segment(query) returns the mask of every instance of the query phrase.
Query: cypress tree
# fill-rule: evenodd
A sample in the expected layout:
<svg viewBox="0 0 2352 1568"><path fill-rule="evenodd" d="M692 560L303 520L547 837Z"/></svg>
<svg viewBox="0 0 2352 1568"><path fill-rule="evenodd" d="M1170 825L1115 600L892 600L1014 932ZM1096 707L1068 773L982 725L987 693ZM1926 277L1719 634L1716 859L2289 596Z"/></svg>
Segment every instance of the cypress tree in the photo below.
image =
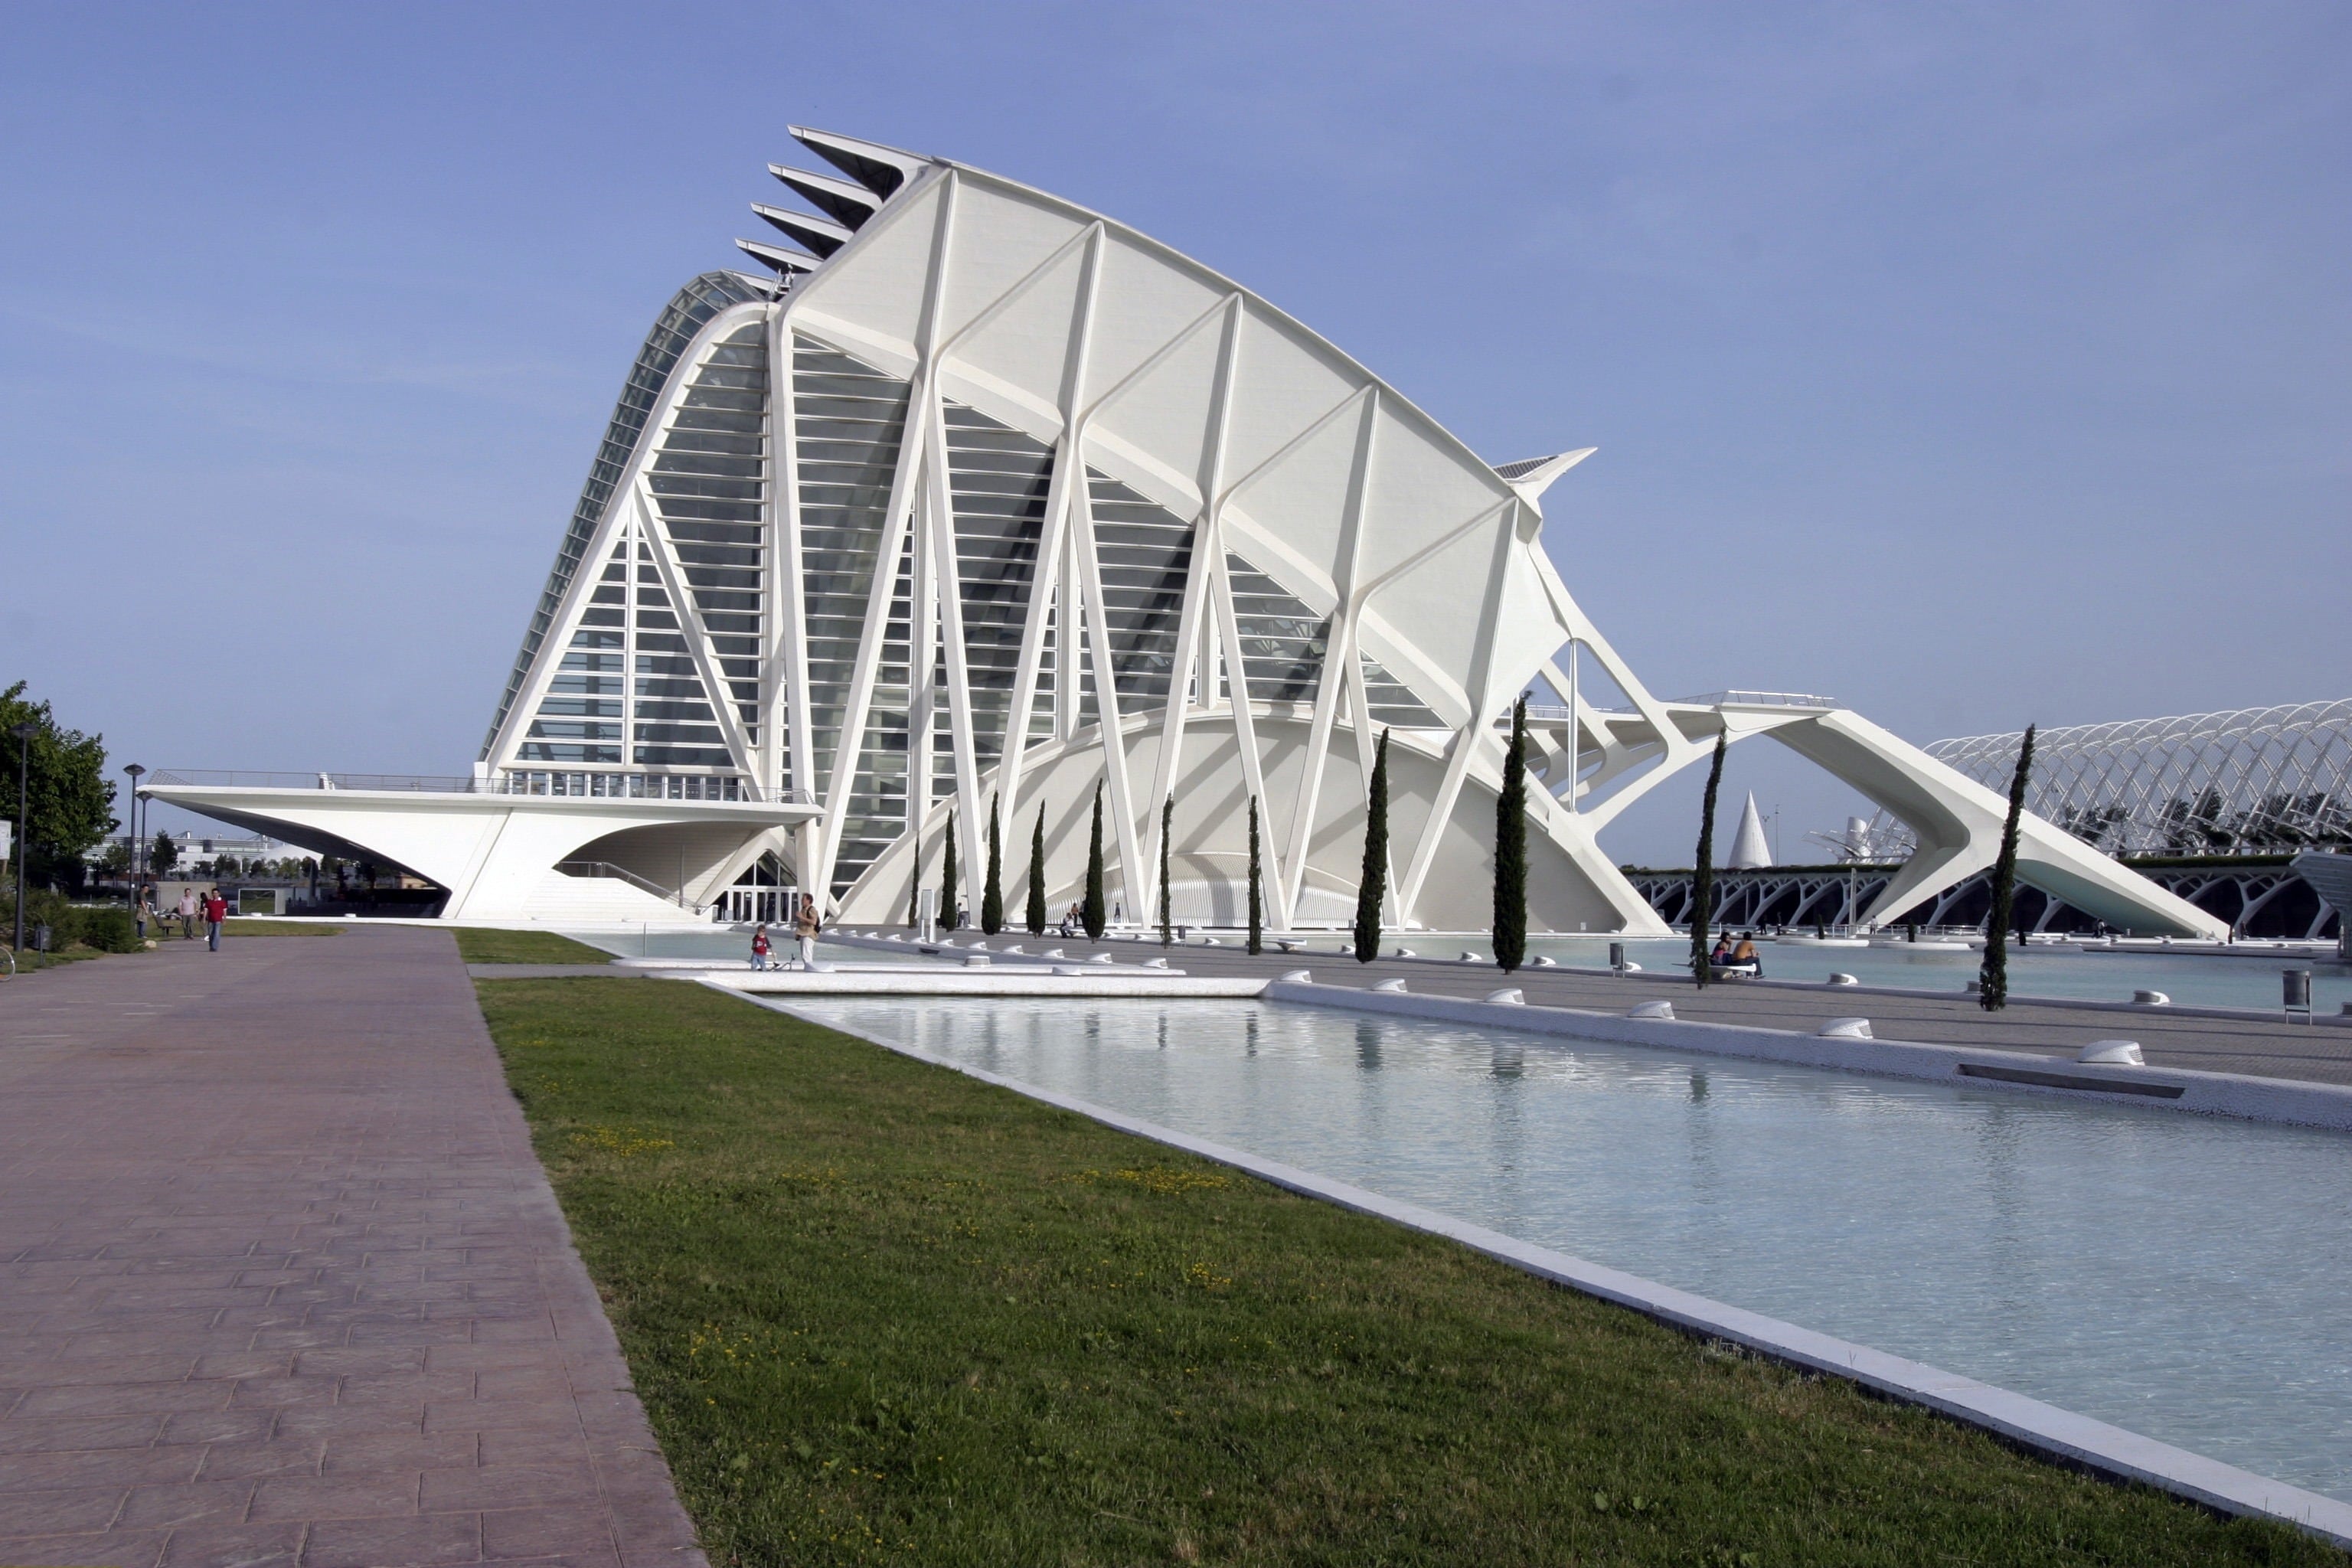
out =
<svg viewBox="0 0 2352 1568"><path fill-rule="evenodd" d="M984 887L982 911L982 928L984 934L995 935L1003 929L1003 902L1001 882L1001 838L998 798L992 794L989 821Z"/></svg>
<svg viewBox="0 0 2352 1568"><path fill-rule="evenodd" d="M950 931L960 929L957 915L957 897L959 879L954 814L950 809L947 822L942 881L940 923Z"/></svg>
<svg viewBox="0 0 2352 1568"><path fill-rule="evenodd" d="M1033 838L1028 873L1028 888L1025 910L1025 926L1032 935L1043 935L1046 929L1047 918L1045 886L1045 856L1044 828L1045 807L1042 802L1038 809Z"/></svg>
<svg viewBox="0 0 2352 1568"><path fill-rule="evenodd" d="M1082 920L1089 939L1099 942L1107 927L1102 804L1102 785L1098 783L1094 798L1087 864L1086 874Z"/></svg>
<svg viewBox="0 0 2352 1568"><path fill-rule="evenodd" d="M1695 984L1704 989L1710 982L1708 930L1714 892L1712 860L1714 827L1719 786L1727 744L1727 729L1718 734L1704 794L1701 827L1696 855L1691 928L1692 963Z"/></svg>
<svg viewBox="0 0 2352 1568"><path fill-rule="evenodd" d="M1171 896L1171 873L1173 801L1172 795L1163 801L1162 819L1160 838L1158 906L1160 943L1164 948L1172 944Z"/></svg>
<svg viewBox="0 0 2352 1568"><path fill-rule="evenodd" d="M1991 882L1991 906L1988 915L1986 946L1980 973L1979 1006L1988 1011L2001 1010L2007 1003L2006 939L2012 914L2018 834L2035 744L2036 726L2029 725L2023 735L2018 761L2011 783L2004 829Z"/></svg>
<svg viewBox="0 0 2352 1568"><path fill-rule="evenodd" d="M1247 891L1247 952L1254 955L1261 953L1263 945L1262 897L1262 881L1258 808L1256 799L1253 795L1248 802L1247 833L1248 856Z"/></svg>
<svg viewBox="0 0 2352 1568"><path fill-rule="evenodd" d="M1505 973L1514 972L1525 959L1527 921L1526 866L1526 699L1524 694L1516 701L1502 786L1497 801L1493 944L1496 963Z"/></svg>
<svg viewBox="0 0 2352 1568"><path fill-rule="evenodd" d="M1377 746L1367 805L1364 853L1354 929L1355 955L1360 962L1368 963L1378 957L1381 911L1386 888L1388 844L1388 730L1383 730Z"/></svg>

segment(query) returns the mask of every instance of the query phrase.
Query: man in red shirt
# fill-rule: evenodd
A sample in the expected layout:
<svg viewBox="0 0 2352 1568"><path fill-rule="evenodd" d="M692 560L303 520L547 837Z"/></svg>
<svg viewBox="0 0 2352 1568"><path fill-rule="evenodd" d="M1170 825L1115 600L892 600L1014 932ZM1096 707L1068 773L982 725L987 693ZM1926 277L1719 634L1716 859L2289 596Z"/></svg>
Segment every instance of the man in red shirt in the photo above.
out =
<svg viewBox="0 0 2352 1568"><path fill-rule="evenodd" d="M211 952L219 952L223 925L227 914L226 903L218 888L209 889L204 901L204 914L207 928L208 945Z"/></svg>

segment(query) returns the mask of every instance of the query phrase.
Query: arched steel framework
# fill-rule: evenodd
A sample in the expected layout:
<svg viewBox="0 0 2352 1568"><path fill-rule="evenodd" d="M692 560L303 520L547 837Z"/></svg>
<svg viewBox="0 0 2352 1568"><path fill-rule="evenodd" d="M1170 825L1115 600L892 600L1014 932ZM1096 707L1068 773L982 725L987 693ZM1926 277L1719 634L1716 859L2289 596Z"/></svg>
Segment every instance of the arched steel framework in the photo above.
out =
<svg viewBox="0 0 2352 1568"><path fill-rule="evenodd" d="M2040 731L2027 804L2032 812L2112 855L2158 856L2276 854L2352 844L2352 699ZM2015 768L2021 731L1937 741L1926 752L1986 786L2005 791Z"/></svg>

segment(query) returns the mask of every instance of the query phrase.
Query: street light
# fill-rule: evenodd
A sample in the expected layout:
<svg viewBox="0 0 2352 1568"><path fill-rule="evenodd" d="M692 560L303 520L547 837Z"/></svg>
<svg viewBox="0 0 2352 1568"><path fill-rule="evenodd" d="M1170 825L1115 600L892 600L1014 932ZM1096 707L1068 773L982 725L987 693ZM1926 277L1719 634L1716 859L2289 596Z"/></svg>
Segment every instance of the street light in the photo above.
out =
<svg viewBox="0 0 2352 1568"><path fill-rule="evenodd" d="M29 846L27 813L27 795L29 742L39 727L28 720L13 726L13 732L20 741L19 780L19 800L14 852L16 863L16 889L13 949L20 954L24 949L26 884L26 867Z"/></svg>
<svg viewBox="0 0 2352 1568"><path fill-rule="evenodd" d="M122 771L131 779L131 902L135 921L143 920L142 890L143 840L141 834L139 780L148 771L142 765L134 763L125 765Z"/></svg>

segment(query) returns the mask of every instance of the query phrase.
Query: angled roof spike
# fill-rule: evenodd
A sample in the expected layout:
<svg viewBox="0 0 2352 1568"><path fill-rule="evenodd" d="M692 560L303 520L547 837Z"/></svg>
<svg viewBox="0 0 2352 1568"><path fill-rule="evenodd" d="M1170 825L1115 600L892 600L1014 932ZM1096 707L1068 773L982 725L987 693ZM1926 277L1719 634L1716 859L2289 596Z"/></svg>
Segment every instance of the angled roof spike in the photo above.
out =
<svg viewBox="0 0 2352 1568"><path fill-rule="evenodd" d="M859 227L878 208L881 199L864 187L827 176L771 163L772 174L830 217L854 230Z"/></svg>
<svg viewBox="0 0 2352 1568"><path fill-rule="evenodd" d="M1597 447L1587 447L1550 456L1517 461L1498 466L1494 471L1512 485L1523 500L1535 503L1558 478L1592 454Z"/></svg>
<svg viewBox="0 0 2352 1568"><path fill-rule="evenodd" d="M829 219L752 203L751 210L761 218L821 258L830 257L853 237L850 229Z"/></svg>
<svg viewBox="0 0 2352 1568"><path fill-rule="evenodd" d="M878 196L887 199L931 162L922 156L879 144L800 126L787 127L794 138Z"/></svg>
<svg viewBox="0 0 2352 1568"><path fill-rule="evenodd" d="M749 240L739 239L734 243L748 255L782 273L806 273L814 271L821 264L819 258Z"/></svg>

